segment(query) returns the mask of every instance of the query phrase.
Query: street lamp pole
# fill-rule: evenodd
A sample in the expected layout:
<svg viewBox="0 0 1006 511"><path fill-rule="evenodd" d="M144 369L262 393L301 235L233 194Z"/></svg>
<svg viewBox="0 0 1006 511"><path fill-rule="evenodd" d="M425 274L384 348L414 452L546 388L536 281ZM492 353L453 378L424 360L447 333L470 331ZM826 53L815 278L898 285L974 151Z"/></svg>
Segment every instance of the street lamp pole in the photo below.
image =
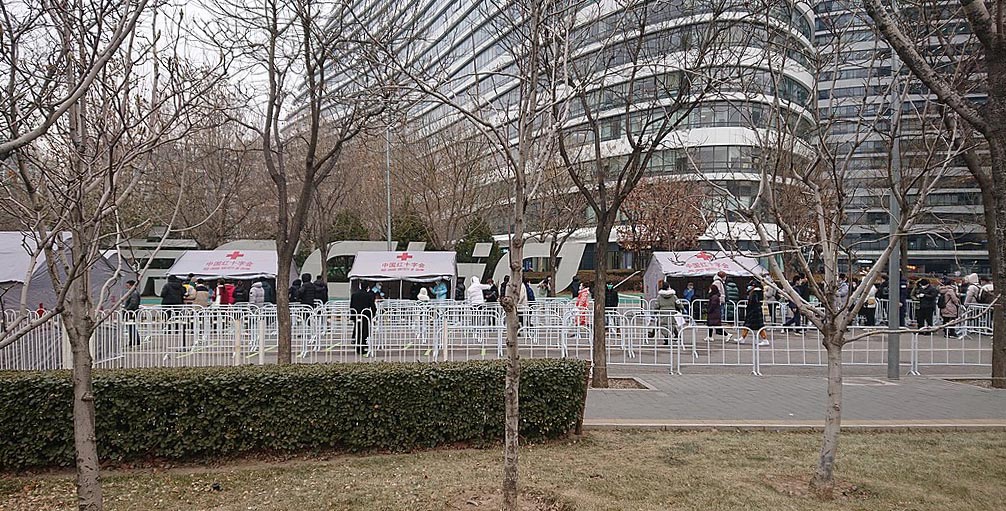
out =
<svg viewBox="0 0 1006 511"><path fill-rule="evenodd" d="M387 244L387 249L389 252L394 250L392 238L392 221L391 198L391 126L389 122L386 129L386 200L386 218L387 222L386 226Z"/></svg>
<svg viewBox="0 0 1006 511"><path fill-rule="evenodd" d="M891 99L892 116L891 173L891 187L889 201L890 216L889 223L889 234L895 243L888 263L888 299L888 331L887 348L888 353L887 376L889 380L898 380L900 376L900 346L901 290L900 286L901 278L900 258L901 246L899 235L899 229L901 218L900 203L898 199L901 188L900 120L903 100L898 82L900 74L900 60L894 52L892 59L892 76Z"/></svg>

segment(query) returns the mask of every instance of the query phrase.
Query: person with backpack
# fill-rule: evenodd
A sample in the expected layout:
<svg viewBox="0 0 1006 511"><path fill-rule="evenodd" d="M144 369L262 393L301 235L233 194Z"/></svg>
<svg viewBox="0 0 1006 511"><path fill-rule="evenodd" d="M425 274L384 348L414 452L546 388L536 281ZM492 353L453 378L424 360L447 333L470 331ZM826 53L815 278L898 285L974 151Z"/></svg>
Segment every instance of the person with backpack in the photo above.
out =
<svg viewBox="0 0 1006 511"><path fill-rule="evenodd" d="M937 305L939 308L941 317L945 326L958 318L960 310L960 300L957 292L949 278L943 278L943 284L939 289L940 294ZM956 337L956 333L955 328L951 327L945 327L945 335L948 337Z"/></svg>
<svg viewBox="0 0 1006 511"><path fill-rule="evenodd" d="M919 328L934 327L934 315L937 308L937 302L941 293L933 286L932 286L927 278L921 278L918 282L913 296L919 303L916 315L917 325Z"/></svg>
<svg viewBox="0 0 1006 511"><path fill-rule="evenodd" d="M992 304L995 299L994 288L991 279L983 276L980 280L981 285L978 291L977 299L977 303L987 305Z"/></svg>
<svg viewBox="0 0 1006 511"><path fill-rule="evenodd" d="M963 302L965 306L976 304L978 302L977 298L980 290L978 273L971 273L965 277L964 282L965 289L962 290L964 297Z"/></svg>

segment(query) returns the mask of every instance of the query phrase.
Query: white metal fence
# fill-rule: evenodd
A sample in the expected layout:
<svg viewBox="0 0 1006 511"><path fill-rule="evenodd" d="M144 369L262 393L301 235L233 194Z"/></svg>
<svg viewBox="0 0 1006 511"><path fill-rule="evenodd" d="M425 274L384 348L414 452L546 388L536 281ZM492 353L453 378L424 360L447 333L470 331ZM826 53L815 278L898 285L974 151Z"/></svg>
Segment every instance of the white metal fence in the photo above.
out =
<svg viewBox="0 0 1006 511"><path fill-rule="evenodd" d="M349 309L348 302L332 302L317 308L295 307L291 314L293 360L298 363L477 360L503 358L506 315L496 303L474 306L459 302L384 301L373 316ZM685 366L745 367L755 374L771 366L825 366L826 358L819 330L805 326L783 326L788 307L778 302L777 318L766 317L766 328L752 333L733 321L713 330L702 323L703 300L695 300L682 306L693 315L626 305L605 310L606 355L609 364L620 366L656 366L678 374ZM274 307L228 306L207 307L182 306L174 307L145 307L136 312L117 311L101 322L90 343L95 367L120 368L268 364L277 360L279 318ZM579 309L568 299L541 300L520 311L519 348L522 357L543 358L570 357L591 360L593 353L593 308ZM906 334L901 344L901 358L914 374L933 366L989 366L991 361L991 313L987 305L966 307L967 321L955 326L955 337L946 337L942 330L924 334ZM58 316L0 351L0 370L43 370L69 367L68 343ZM886 365L887 336L879 333L846 345L844 362L851 365ZM739 316L747 303L728 303ZM869 331L869 327L854 326L849 336ZM18 318L9 310L3 318L8 325Z"/></svg>

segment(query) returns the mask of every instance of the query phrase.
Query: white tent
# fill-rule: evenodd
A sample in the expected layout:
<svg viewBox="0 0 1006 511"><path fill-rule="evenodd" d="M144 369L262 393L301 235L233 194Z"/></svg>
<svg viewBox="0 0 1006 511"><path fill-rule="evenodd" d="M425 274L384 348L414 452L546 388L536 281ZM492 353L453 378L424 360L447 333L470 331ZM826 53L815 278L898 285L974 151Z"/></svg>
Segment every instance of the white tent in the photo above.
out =
<svg viewBox="0 0 1006 511"><path fill-rule="evenodd" d="M351 281L365 281L386 282L390 281L427 283L446 278L450 283L451 292L455 289L457 272L456 253L452 251L392 252L383 251L379 252L362 251L357 253L349 277Z"/></svg>
<svg viewBox="0 0 1006 511"><path fill-rule="evenodd" d="M189 250L177 259L166 274L185 278L190 273L196 278L212 279L223 278L244 280L263 277L268 278L275 278L278 267L277 252L270 250L233 250ZM295 272L291 271L291 278L295 277Z"/></svg>
<svg viewBox="0 0 1006 511"><path fill-rule="evenodd" d="M711 277L722 271L730 276L760 276L769 272L761 266L756 258L737 254L730 254L720 251L680 251L678 252L654 252L644 274L644 291L647 298L655 298L659 282L668 277Z"/></svg>

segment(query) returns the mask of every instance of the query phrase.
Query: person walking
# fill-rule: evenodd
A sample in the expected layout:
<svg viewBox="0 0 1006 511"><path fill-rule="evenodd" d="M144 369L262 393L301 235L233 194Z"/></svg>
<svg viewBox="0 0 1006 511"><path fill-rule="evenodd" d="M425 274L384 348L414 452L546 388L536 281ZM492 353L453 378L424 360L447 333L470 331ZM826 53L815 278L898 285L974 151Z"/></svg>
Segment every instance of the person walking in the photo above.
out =
<svg viewBox="0 0 1006 511"><path fill-rule="evenodd" d="M266 303L265 298L265 290L262 281L256 281L251 286L248 293L249 297L248 302L252 305L260 307Z"/></svg>
<svg viewBox="0 0 1006 511"><path fill-rule="evenodd" d="M791 299L788 302L788 307L791 312L791 317L784 323L784 327L802 327L802 315L799 308L799 300ZM805 294L807 291L807 282L805 277L801 274L797 274L793 279L791 284L800 299L804 299Z"/></svg>
<svg viewBox="0 0 1006 511"><path fill-rule="evenodd" d="M668 335L663 344L667 345L677 334L677 326L674 315L679 312L677 301L677 295L675 290L665 282L661 282L657 295L655 309L661 313L658 316L658 326L662 329L666 329Z"/></svg>
<svg viewBox="0 0 1006 511"><path fill-rule="evenodd" d="M722 322L722 296L719 287L712 285L708 291L709 299L707 313L707 328L708 326L706 341L710 342L714 340L713 334L723 335Z"/></svg>
<svg viewBox="0 0 1006 511"><path fill-rule="evenodd" d="M917 313L917 326L920 328L932 327L934 324L934 315L937 308L937 302L940 295L939 291L932 286L927 278L921 278L918 283L914 293L914 297L919 303Z"/></svg>
<svg viewBox="0 0 1006 511"><path fill-rule="evenodd" d="M765 325L762 307L763 303L763 290L760 284L757 280L752 280L747 287L747 304L742 335L737 344L745 344L748 334L754 332L758 332L759 337L758 346L767 346L770 344L767 339L767 335L763 329Z"/></svg>
<svg viewBox="0 0 1006 511"><path fill-rule="evenodd" d="M937 303L942 320L944 325L948 325L959 317L961 306L959 295L949 278L944 278L943 284L939 289L940 296ZM957 337L956 329L953 326L945 327L945 337Z"/></svg>
<svg viewBox="0 0 1006 511"><path fill-rule="evenodd" d="M590 290L588 285L581 285L575 301L575 305L579 312L577 318L577 326L585 326L589 325L588 315L588 311L590 303Z"/></svg>
<svg viewBox="0 0 1006 511"><path fill-rule="evenodd" d="M121 308L128 313L122 318L128 326L129 345L135 346L140 344L140 338L137 329L136 322L137 320L135 314L139 310L141 302L141 298L136 286L136 280L127 280L125 284L125 293L121 301Z"/></svg>

